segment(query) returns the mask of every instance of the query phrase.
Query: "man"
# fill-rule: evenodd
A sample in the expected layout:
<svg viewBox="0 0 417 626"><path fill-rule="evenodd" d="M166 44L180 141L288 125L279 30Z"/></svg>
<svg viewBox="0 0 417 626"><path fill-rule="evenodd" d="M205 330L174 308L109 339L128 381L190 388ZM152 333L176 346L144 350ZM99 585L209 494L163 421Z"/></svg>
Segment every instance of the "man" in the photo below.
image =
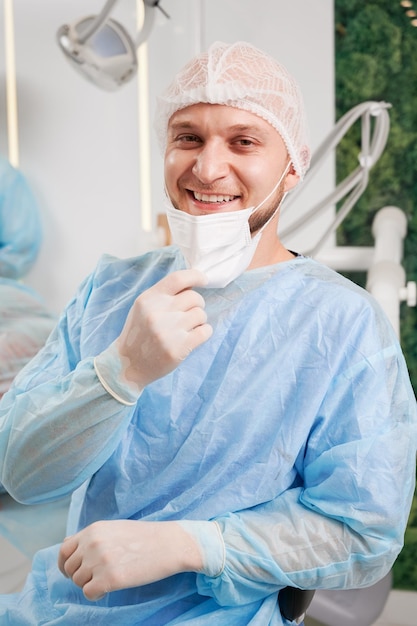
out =
<svg viewBox="0 0 417 626"><path fill-rule="evenodd" d="M0 598L1 626L11 624L178 624L261 625L290 623L281 616L276 594L288 585L306 589L368 586L387 574L400 550L414 487L416 440L416 404L395 334L378 306L366 292L325 267L285 249L277 234L278 210L283 197L304 176L309 160L302 101L295 81L281 65L248 43L230 44L215 43L181 71L159 102L156 123L165 153L165 182L169 205L166 210L176 245L132 259L103 258L69 304L46 347L22 373L1 403L0 458L3 464L0 479L16 499L31 503L49 500L74 491L65 542L37 554L23 594Z"/></svg>

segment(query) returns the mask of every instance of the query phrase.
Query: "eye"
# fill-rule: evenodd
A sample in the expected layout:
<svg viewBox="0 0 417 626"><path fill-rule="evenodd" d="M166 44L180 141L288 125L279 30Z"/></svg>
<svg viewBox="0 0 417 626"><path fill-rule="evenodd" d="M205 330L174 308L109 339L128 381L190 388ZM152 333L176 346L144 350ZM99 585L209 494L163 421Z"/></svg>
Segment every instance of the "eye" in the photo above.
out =
<svg viewBox="0 0 417 626"><path fill-rule="evenodd" d="M252 146L254 143L255 142L251 139L247 138L240 138L235 142L239 145L244 146Z"/></svg>
<svg viewBox="0 0 417 626"><path fill-rule="evenodd" d="M178 135L175 139L176 142L183 144L194 144L199 143L201 142L200 138L196 135L192 134L180 134L182 135Z"/></svg>
<svg viewBox="0 0 417 626"><path fill-rule="evenodd" d="M245 152L251 152L256 149L260 147L260 141L256 138L249 136L236 136L232 141L231 145L233 146L235 150L239 150Z"/></svg>

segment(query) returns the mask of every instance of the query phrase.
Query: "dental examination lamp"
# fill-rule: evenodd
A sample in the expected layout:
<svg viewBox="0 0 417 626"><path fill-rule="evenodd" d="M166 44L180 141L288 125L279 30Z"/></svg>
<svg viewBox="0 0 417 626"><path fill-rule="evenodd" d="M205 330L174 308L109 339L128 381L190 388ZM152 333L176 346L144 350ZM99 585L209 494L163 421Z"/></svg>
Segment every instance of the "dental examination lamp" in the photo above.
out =
<svg viewBox="0 0 417 626"><path fill-rule="evenodd" d="M144 17L143 24L134 41L122 25L108 16L118 0L107 0L100 14L83 17L71 24L65 24L58 29L57 38L60 47L72 66L85 77L101 88L108 91L114 91L132 79L137 71L137 48L148 38L153 25L155 14L155 9L159 8L165 15L169 17L159 5L159 0L143 0L144 6Z"/></svg>

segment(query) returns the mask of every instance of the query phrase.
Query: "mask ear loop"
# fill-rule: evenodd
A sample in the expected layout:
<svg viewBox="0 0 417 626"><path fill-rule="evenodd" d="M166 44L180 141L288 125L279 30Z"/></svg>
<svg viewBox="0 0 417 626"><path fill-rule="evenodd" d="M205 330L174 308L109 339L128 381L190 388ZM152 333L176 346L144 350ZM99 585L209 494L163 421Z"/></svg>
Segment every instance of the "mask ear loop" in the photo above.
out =
<svg viewBox="0 0 417 626"><path fill-rule="evenodd" d="M291 159L287 164L281 176L271 192L267 195L265 199L252 210L251 215L261 207L265 204L276 191L282 182L287 173L289 169L291 164ZM284 192L282 197L274 212L263 226L258 230L254 236L255 237L259 238L263 231L275 216L279 210L283 201L285 198L288 192Z"/></svg>

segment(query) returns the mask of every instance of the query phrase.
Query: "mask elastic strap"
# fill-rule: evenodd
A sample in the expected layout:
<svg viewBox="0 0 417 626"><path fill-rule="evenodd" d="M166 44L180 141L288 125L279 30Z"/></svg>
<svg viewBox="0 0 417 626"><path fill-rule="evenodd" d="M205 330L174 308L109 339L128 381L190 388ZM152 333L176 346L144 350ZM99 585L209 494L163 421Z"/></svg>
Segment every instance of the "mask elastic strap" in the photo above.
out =
<svg viewBox="0 0 417 626"><path fill-rule="evenodd" d="M261 203L256 206L252 211L251 215L256 211L264 204L265 204L278 188L288 171L292 161L289 161L280 178L272 190ZM260 236L260 235L270 222L275 216L280 208L281 205L288 192L284 192L283 196L282 196L281 200L273 213L264 225L256 232L255 236Z"/></svg>
<svg viewBox="0 0 417 626"><path fill-rule="evenodd" d="M264 199L264 200L253 209L252 213L256 211L265 204L275 192L281 183L284 177L287 173L291 163L291 161L289 161L280 178L274 187L271 191ZM279 208L279 204L277 208Z"/></svg>

